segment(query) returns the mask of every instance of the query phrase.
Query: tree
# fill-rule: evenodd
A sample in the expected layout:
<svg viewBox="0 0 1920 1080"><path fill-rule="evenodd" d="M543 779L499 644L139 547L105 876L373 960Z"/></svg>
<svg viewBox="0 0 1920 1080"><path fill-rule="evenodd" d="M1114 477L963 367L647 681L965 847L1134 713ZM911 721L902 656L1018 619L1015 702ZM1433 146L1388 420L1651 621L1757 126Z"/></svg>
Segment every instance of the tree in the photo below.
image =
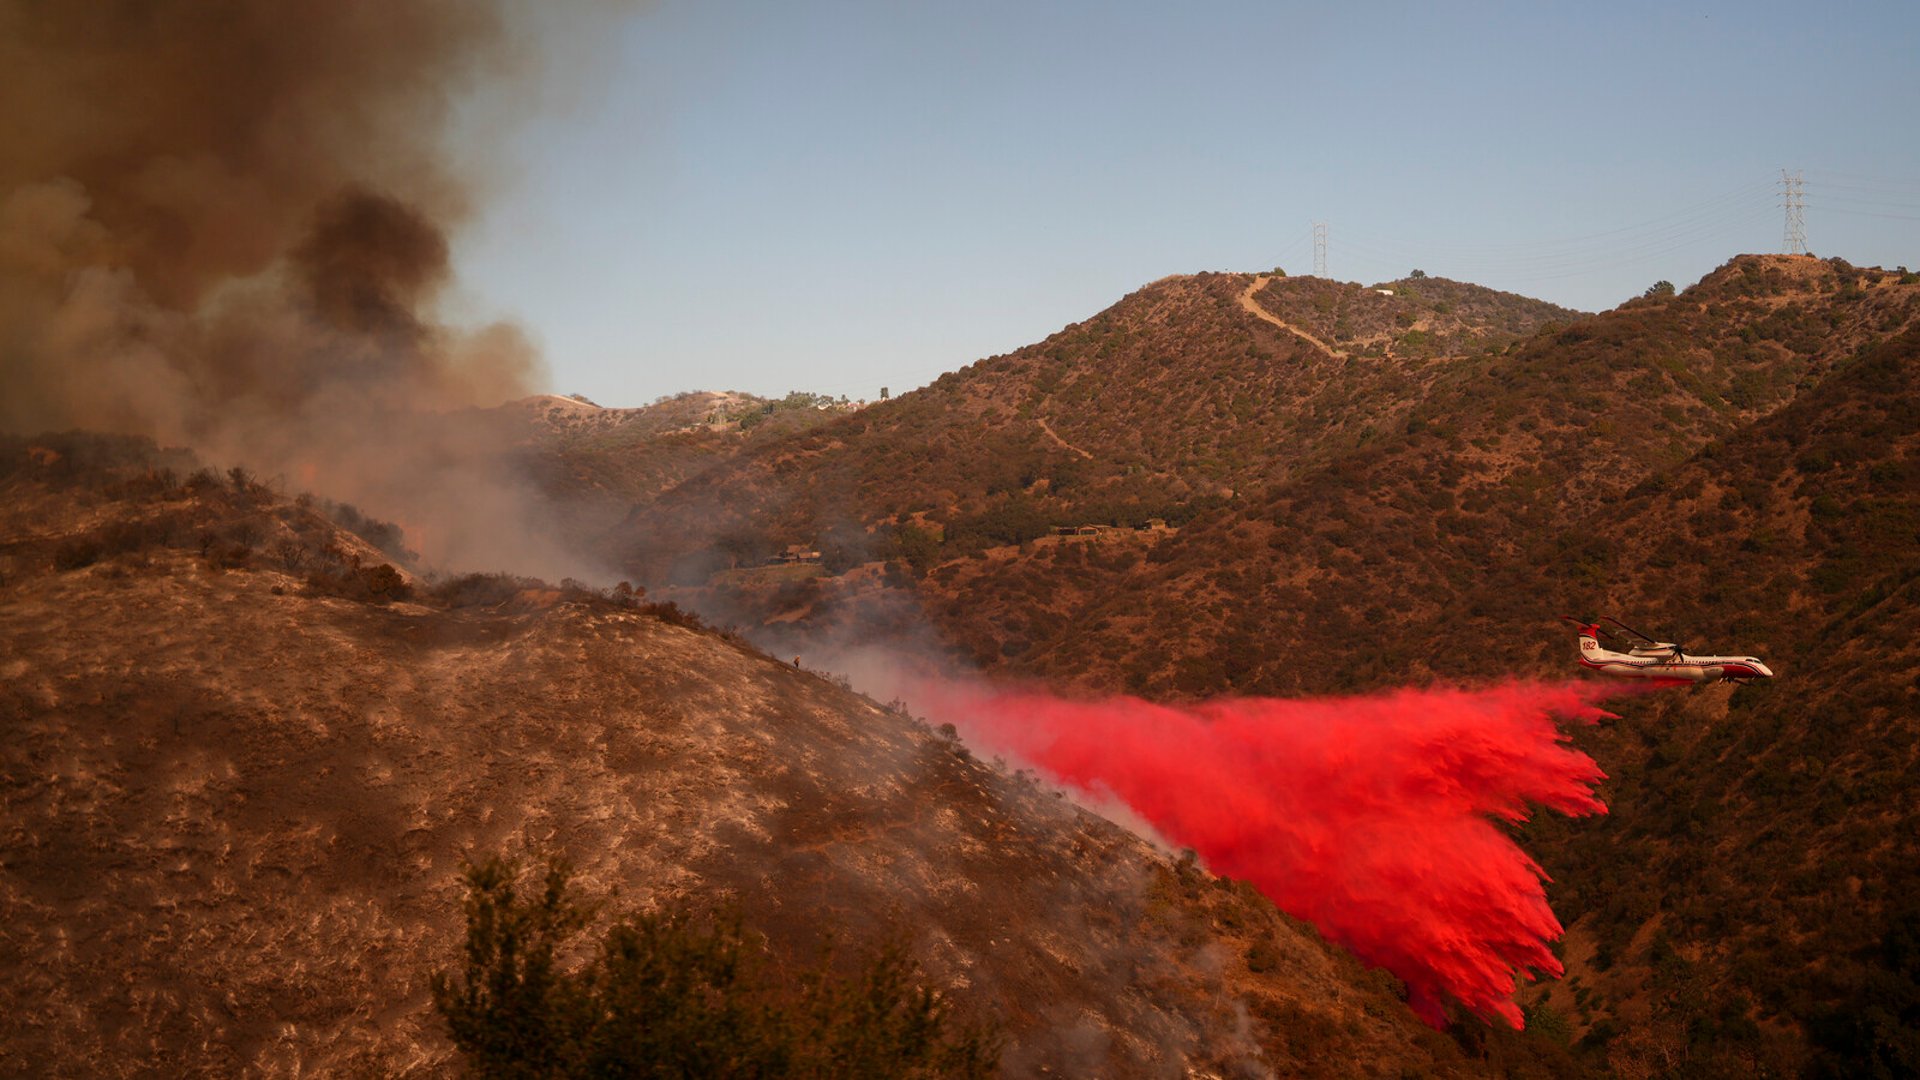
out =
<svg viewBox="0 0 1920 1080"><path fill-rule="evenodd" d="M834 975L831 956L796 979L781 979L763 939L745 929L737 910L700 915L686 902L619 918L607 930L592 958L574 970L562 970L556 960L594 919L594 907L569 895L570 869L562 861L550 861L536 888L523 897L516 866L497 857L467 868L465 961L458 972L431 975L432 999L476 1075L495 1077L985 1077L996 1074L999 1039L992 1027L959 1025L943 995L923 985L918 966L897 938L864 955L852 976Z"/></svg>
<svg viewBox="0 0 1920 1080"><path fill-rule="evenodd" d="M591 1004L579 981L560 974L555 968L555 951L587 923L590 912L567 896L570 872L563 863L550 864L537 897L522 900L516 888L516 867L496 857L467 868L465 961L460 979L438 971L430 979L435 1008L447 1021L454 1041L480 1075L498 1077L569 1075L580 1069L586 1034L592 1027Z"/></svg>
<svg viewBox="0 0 1920 1080"><path fill-rule="evenodd" d="M1424 270L1414 268L1407 277L1411 280L1420 280L1424 279L1428 276Z"/></svg>
<svg viewBox="0 0 1920 1080"><path fill-rule="evenodd" d="M940 540L934 533L911 522L904 522L891 529L890 544L893 555L906 561L918 573L923 574L937 562L940 554Z"/></svg>
<svg viewBox="0 0 1920 1080"><path fill-rule="evenodd" d="M1675 294L1675 287L1669 280L1659 280L1646 290L1643 296L1649 298L1659 298L1670 297Z"/></svg>

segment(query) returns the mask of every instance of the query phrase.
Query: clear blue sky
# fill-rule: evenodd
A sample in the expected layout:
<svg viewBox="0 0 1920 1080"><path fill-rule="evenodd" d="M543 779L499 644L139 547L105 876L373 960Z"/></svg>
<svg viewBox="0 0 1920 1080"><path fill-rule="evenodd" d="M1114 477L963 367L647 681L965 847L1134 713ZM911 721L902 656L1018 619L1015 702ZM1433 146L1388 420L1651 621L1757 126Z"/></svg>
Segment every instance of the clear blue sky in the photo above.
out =
<svg viewBox="0 0 1920 1080"><path fill-rule="evenodd" d="M1031 343L1162 275L1211 269L1313 271L1312 223L1327 222L1329 276L1371 283L1419 269L1597 311L1667 278L1683 288L1735 253L1784 251L1780 169L1804 171L1806 239L1813 253L1871 265L1920 264L1920 3L1370 3L730 2L667 0L603 26L604 59L567 104L547 108L490 151L514 169L455 252L476 310L521 321L546 354L553 389L623 406L692 388L896 395L980 358Z"/></svg>

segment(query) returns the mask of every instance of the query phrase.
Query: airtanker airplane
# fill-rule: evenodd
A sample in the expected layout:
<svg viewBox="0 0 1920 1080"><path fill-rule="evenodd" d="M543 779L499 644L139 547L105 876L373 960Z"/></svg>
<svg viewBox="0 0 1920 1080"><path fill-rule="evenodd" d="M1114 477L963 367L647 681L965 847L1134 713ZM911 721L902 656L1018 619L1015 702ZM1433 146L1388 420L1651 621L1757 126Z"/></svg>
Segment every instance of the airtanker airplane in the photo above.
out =
<svg viewBox="0 0 1920 1080"><path fill-rule="evenodd" d="M1604 648L1599 639L1602 630L1598 622L1584 622L1563 616L1578 628L1579 660L1583 667L1617 677L1648 679L1660 682L1697 684L1724 681L1742 684L1775 677L1770 668L1756 658L1748 656L1689 656L1676 643L1656 641L1611 619L1607 619L1642 641L1623 653Z"/></svg>

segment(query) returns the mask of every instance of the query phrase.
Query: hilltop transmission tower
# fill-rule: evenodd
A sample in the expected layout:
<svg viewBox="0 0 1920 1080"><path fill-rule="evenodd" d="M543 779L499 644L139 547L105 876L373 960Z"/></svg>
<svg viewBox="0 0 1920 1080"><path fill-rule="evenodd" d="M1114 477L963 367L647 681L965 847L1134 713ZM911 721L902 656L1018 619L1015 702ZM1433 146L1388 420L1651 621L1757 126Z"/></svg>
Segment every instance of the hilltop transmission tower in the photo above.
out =
<svg viewBox="0 0 1920 1080"><path fill-rule="evenodd" d="M1323 222L1314 222L1313 226L1314 262L1314 276L1324 279L1328 277L1326 259L1327 237L1327 224Z"/></svg>
<svg viewBox="0 0 1920 1080"><path fill-rule="evenodd" d="M1781 204L1785 212L1784 231L1784 245L1788 255L1807 255L1804 219L1804 182L1801 172L1797 170L1790 174L1783 167L1780 181L1782 200Z"/></svg>

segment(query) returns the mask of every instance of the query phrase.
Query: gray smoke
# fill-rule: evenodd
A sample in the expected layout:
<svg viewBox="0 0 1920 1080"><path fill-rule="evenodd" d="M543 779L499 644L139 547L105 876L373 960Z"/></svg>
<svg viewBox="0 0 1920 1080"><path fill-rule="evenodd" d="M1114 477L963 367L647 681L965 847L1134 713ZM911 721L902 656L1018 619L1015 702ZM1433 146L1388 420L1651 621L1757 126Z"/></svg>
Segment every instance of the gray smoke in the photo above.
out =
<svg viewBox="0 0 1920 1080"><path fill-rule="evenodd" d="M76 428L143 435L361 506L408 527L412 544L441 565L562 575L591 572L535 525L545 509L512 465L500 432L446 416L534 392L541 379L537 352L512 325L446 326L434 311L452 277L447 232L471 216L476 182L456 173L447 143L455 105L483 86L530 73L526 53L500 6L468 0L411 0L373 5L314 0L0 0L0 114L10 118L0 160L0 429L17 433Z"/></svg>

